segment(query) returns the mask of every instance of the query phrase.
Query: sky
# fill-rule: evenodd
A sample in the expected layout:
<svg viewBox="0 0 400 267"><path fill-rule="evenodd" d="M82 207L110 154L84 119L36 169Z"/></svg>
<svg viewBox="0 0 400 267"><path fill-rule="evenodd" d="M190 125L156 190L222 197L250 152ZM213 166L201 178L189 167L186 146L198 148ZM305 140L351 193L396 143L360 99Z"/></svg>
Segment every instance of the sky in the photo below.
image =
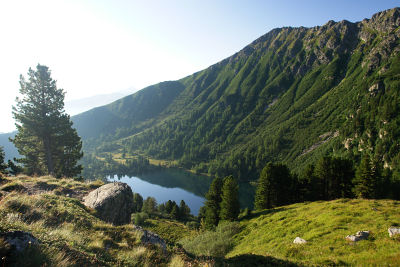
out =
<svg viewBox="0 0 400 267"><path fill-rule="evenodd" d="M233 54L259 37L276 27L291 26L301 26L310 27L324 24L330 20L340 21L344 19L354 22L371 17L374 13L400 5L399 1L385 0L274 0L250 0L246 1L234 0L157 0L34 0L0 0L0 132L8 132L14 130L14 123L11 112L19 89L19 78L21 74L25 76L29 68L35 68L38 63L48 66L52 72L52 78L57 80L57 86L66 92L66 101L101 94L107 94L132 88L140 89L162 81L179 79L208 67Z"/></svg>

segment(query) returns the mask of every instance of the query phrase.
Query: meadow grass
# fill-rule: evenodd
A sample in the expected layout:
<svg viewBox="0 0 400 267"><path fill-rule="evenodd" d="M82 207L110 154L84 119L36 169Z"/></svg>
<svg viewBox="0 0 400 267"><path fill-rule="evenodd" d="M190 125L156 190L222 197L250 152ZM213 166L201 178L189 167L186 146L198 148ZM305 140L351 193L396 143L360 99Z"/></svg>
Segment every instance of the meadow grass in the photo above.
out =
<svg viewBox="0 0 400 267"><path fill-rule="evenodd" d="M392 200L339 199L332 201L321 201L306 203L301 203L253 213L250 219L243 219L241 223L242 231L234 237L235 246L227 255L228 258L244 254L252 254L264 256L272 256L276 258L307 265L369 265L384 266L389 265L400 266L400 241L395 238L390 238L387 231L389 227L400 223L400 202ZM372 232L368 240L356 242L350 242L345 239L346 235L351 235L362 230L368 230ZM293 244L293 240L298 236L308 241L305 245Z"/></svg>

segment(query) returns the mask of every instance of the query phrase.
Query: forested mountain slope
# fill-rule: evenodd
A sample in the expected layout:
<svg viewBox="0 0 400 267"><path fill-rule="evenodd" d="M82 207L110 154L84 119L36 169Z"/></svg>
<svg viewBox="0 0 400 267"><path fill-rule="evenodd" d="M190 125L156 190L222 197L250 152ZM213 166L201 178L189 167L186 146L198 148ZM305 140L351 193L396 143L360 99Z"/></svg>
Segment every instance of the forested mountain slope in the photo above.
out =
<svg viewBox="0 0 400 267"><path fill-rule="evenodd" d="M399 43L400 9L396 8L375 14L372 18L355 23L330 21L324 25L311 28L294 28L288 27L275 29L256 40L234 55L206 69L178 81L161 83L144 89L109 105L97 108L73 117L74 125L84 138L86 150L115 152L123 149L128 152L144 154L154 158L179 160L180 166L223 176L232 174L243 180L256 179L260 171L268 161L281 161L298 170L325 154L344 155L358 160L361 153L369 153L396 171L400 157L400 118L399 114L400 96L400 48Z"/></svg>

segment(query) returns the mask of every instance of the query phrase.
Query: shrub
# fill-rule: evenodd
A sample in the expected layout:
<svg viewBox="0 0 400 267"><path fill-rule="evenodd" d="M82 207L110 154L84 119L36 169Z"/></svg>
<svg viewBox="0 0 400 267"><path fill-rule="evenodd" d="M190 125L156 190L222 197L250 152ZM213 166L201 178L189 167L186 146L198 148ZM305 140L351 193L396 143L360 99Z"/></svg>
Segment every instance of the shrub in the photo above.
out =
<svg viewBox="0 0 400 267"><path fill-rule="evenodd" d="M136 213L134 219L135 226L136 225L143 225L145 222L149 217L147 213L143 212L139 213Z"/></svg>
<svg viewBox="0 0 400 267"><path fill-rule="evenodd" d="M196 255L210 256L217 257L223 257L232 249L233 245L233 236L240 232L240 227L239 223L235 222L223 222L217 226L216 231L206 231L199 235L193 238L184 238L181 242L185 250Z"/></svg>

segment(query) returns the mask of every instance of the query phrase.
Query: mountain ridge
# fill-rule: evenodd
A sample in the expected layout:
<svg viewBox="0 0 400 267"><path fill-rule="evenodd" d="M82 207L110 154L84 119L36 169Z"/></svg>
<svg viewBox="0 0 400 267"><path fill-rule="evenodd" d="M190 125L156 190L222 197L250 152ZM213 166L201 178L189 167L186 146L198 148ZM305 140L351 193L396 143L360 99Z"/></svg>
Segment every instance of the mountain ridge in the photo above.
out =
<svg viewBox="0 0 400 267"><path fill-rule="evenodd" d="M395 147L389 156L376 154L381 144L389 141L367 140L368 131L379 131L388 126L369 116L357 117L357 110L366 108L373 92L377 102L373 109L374 117L382 117L390 98L397 99L396 91L398 86L394 78L399 62L399 36L400 14L399 7L380 12L360 22L330 21L323 25L309 28L303 27L286 27L274 29L254 41L235 54L203 70L176 81L163 82L143 89L137 93L109 104L73 117L74 124L84 139L85 149L89 152L117 152L126 151L132 154L143 154L157 159L179 160L179 165L199 172L222 176L232 174L243 180L254 180L267 161L283 161L298 171L322 155L329 153L339 156L349 156L357 161L362 151L357 148L362 143L370 143L371 155L383 158L387 166L394 166L394 160L400 152ZM389 125L397 125L397 115L390 117ZM328 139L321 140L320 135L337 132ZM352 138L352 145L347 147L343 144ZM384 144L386 152L391 149L389 144ZM392 113L396 113L398 108L395 103ZM397 136L397 130L392 130L393 136ZM151 108L157 108L152 114ZM363 128L361 124L370 125Z"/></svg>

